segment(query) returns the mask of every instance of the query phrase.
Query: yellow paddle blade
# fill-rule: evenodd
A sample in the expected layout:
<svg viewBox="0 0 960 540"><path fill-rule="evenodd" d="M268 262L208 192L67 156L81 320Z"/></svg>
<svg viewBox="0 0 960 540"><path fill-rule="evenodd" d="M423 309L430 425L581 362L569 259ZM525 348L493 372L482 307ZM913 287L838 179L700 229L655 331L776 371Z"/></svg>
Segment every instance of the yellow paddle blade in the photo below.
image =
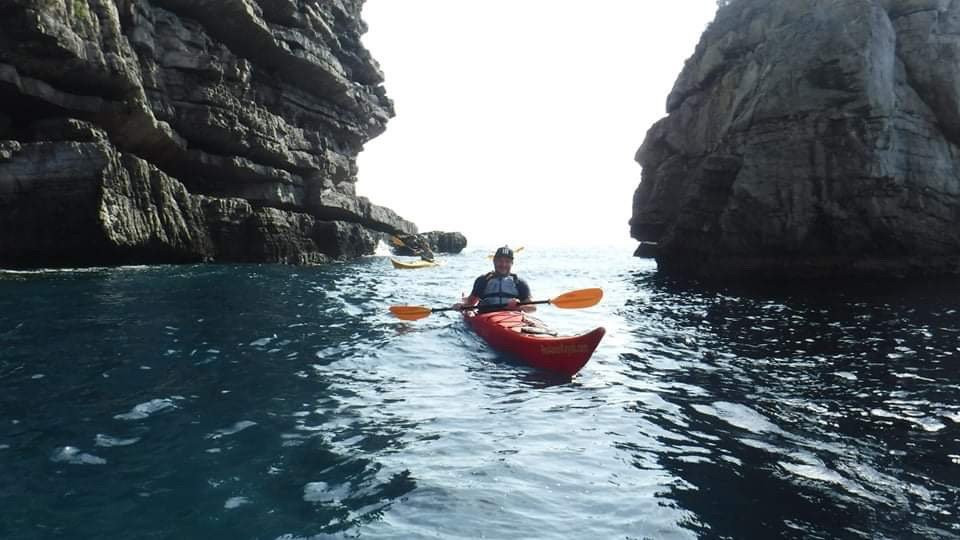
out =
<svg viewBox="0 0 960 540"><path fill-rule="evenodd" d="M393 315L401 319L410 321L417 320L427 317L432 313L431 309L423 306L392 306L388 309Z"/></svg>
<svg viewBox="0 0 960 540"><path fill-rule="evenodd" d="M398 238L394 236L391 236L390 239L391 243L396 246L401 247L399 246L404 246L404 242L402 241Z"/></svg>
<svg viewBox="0 0 960 540"><path fill-rule="evenodd" d="M551 304L559 308L568 309L576 309L590 307L597 304L601 299L604 291L600 288L587 288L589 289L576 290L562 294L550 300Z"/></svg>

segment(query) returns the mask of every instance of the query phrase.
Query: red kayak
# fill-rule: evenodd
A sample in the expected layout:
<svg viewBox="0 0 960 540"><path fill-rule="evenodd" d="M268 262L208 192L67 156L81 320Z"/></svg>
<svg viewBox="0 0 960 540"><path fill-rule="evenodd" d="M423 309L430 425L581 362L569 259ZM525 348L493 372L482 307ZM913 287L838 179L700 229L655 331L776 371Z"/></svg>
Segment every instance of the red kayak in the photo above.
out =
<svg viewBox="0 0 960 540"><path fill-rule="evenodd" d="M500 311L478 314L472 311L465 311L464 316L469 326L493 348L513 355L534 367L553 371L569 376L576 374L588 361L606 332L602 326L581 335L571 336L558 336L541 322L523 312L515 311Z"/></svg>

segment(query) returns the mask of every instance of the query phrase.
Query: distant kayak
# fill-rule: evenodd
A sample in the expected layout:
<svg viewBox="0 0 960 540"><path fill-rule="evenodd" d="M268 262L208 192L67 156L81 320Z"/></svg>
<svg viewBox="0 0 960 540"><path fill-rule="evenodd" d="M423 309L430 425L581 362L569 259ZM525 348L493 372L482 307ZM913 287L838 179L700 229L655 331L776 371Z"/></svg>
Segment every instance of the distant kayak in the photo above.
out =
<svg viewBox="0 0 960 540"><path fill-rule="evenodd" d="M470 311L464 313L464 317L469 326L493 348L510 354L534 367L552 371L569 376L576 374L589 360L605 333L605 329L601 326L583 334L574 336L559 336L540 321L523 312L515 311L501 311L478 314Z"/></svg>
<svg viewBox="0 0 960 540"><path fill-rule="evenodd" d="M406 262L391 258L390 260L394 267L398 269L413 269L431 267L438 266L440 263L421 260L415 260Z"/></svg>

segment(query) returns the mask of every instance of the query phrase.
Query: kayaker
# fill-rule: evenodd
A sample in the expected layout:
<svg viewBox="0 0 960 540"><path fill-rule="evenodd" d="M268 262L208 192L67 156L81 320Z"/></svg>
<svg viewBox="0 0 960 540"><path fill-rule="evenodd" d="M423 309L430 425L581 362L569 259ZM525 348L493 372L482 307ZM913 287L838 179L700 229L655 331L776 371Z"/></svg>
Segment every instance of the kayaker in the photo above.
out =
<svg viewBox="0 0 960 540"><path fill-rule="evenodd" d="M424 261L431 262L435 262L435 256L428 242L424 236L420 235L411 235L399 234L391 237L391 242L395 247L393 252L402 255L410 255L418 256Z"/></svg>
<svg viewBox="0 0 960 540"><path fill-rule="evenodd" d="M418 256L423 260L429 262L434 262L434 253L425 238L419 235L409 237L408 247L414 252L414 255Z"/></svg>
<svg viewBox="0 0 960 540"><path fill-rule="evenodd" d="M497 249L493 259L494 271L479 276L474 282L471 294L453 307L460 310L464 307L478 305L482 308L514 310L521 310L527 312L534 312L537 308L532 305L517 305L521 302L529 302L531 298L530 288L526 281L511 272L513 261L513 250L506 245Z"/></svg>

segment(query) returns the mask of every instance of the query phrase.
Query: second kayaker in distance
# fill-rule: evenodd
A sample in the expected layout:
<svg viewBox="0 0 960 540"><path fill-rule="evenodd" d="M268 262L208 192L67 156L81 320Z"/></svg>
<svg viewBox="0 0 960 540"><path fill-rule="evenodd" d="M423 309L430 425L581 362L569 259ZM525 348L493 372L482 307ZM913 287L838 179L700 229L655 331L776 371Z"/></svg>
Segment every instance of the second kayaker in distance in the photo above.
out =
<svg viewBox="0 0 960 540"><path fill-rule="evenodd" d="M513 261L513 251L507 245L497 249L493 259L494 271L479 276L475 281L470 295L461 302L453 305L457 309L478 304L482 308L494 309L519 310L527 312L534 312L537 308L532 305L519 306L518 302L529 302L531 298L530 288L526 281L511 272Z"/></svg>

